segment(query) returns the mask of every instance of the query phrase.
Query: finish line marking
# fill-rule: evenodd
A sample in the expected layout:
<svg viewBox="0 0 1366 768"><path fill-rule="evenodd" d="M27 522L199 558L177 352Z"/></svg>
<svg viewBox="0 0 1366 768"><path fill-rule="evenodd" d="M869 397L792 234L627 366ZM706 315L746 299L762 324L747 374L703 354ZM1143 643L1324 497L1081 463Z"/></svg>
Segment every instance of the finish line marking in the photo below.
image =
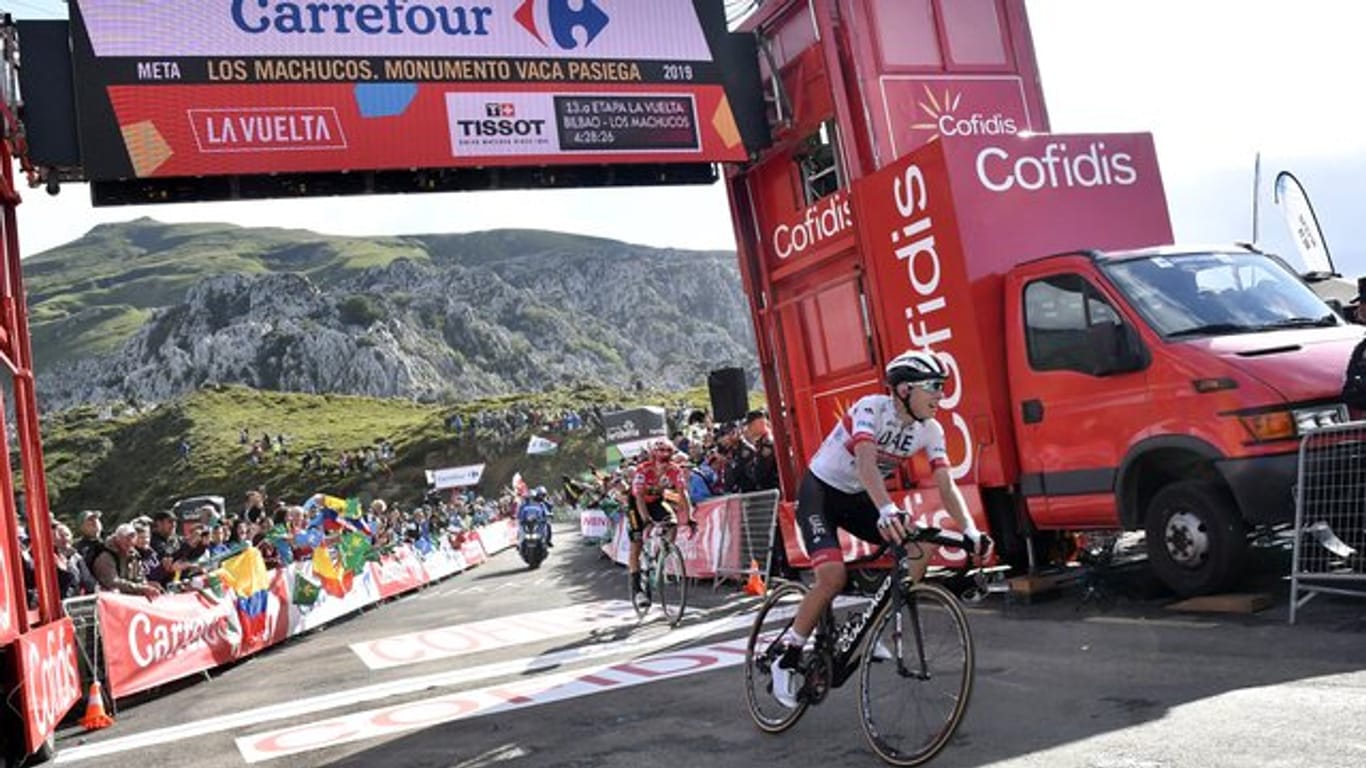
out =
<svg viewBox="0 0 1366 768"><path fill-rule="evenodd" d="M752 615L742 614L663 632L653 637L630 637L620 641L592 644L550 653L435 674L413 676L392 681L238 712L101 741L73 746L61 746L55 763L65 764L198 737L211 733L230 731L385 699L433 688L448 688L497 678L524 675L588 660L607 658L624 653L641 653L749 627L753 620Z"/></svg>
<svg viewBox="0 0 1366 768"><path fill-rule="evenodd" d="M601 629L632 625L638 621L632 605L623 600L610 600L426 630L351 644L350 648L369 669L378 670L471 654Z"/></svg>
<svg viewBox="0 0 1366 768"><path fill-rule="evenodd" d="M560 673L369 710L236 739L236 743L244 759L252 764L313 750L394 735L416 729L575 698L735 666L743 662L748 638L737 640L654 655L627 662L600 665L572 672Z"/></svg>

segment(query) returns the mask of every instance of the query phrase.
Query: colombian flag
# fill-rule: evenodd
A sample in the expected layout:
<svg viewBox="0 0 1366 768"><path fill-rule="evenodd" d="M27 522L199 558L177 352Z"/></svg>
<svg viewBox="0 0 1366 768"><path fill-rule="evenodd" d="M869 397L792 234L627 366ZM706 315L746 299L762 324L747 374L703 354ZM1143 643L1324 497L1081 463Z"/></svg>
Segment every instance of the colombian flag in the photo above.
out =
<svg viewBox="0 0 1366 768"><path fill-rule="evenodd" d="M260 550L253 546L249 546L239 554L223 562L219 572L220 577L236 596L236 606L247 642L260 642L266 638L266 622L270 577Z"/></svg>

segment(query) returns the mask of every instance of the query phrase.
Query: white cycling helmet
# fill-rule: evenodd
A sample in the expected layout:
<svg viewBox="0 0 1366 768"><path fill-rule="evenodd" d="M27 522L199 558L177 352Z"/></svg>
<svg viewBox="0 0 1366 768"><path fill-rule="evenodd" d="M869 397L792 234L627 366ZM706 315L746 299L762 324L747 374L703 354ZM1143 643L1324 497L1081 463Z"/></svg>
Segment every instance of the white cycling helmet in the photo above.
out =
<svg viewBox="0 0 1366 768"><path fill-rule="evenodd" d="M885 368L885 380L887 385L893 388L904 382L945 381L949 375L947 368L935 353L927 349L920 350L912 349L902 353L890 361Z"/></svg>

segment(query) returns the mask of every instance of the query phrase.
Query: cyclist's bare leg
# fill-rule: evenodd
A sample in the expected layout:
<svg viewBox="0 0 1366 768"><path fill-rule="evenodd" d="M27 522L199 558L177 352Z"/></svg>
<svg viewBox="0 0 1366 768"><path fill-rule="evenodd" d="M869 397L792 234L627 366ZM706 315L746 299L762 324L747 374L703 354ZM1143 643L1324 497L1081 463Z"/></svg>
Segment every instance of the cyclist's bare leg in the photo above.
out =
<svg viewBox="0 0 1366 768"><path fill-rule="evenodd" d="M822 613L831 603L844 587L847 579L846 569L843 562L828 562L814 566L815 582L800 604L792 628L795 633L803 638L809 637L819 620Z"/></svg>
<svg viewBox="0 0 1366 768"><path fill-rule="evenodd" d="M630 543L628 562L628 571L632 574L637 574L640 570L640 558L642 547L642 543L644 531L639 539L633 539Z"/></svg>

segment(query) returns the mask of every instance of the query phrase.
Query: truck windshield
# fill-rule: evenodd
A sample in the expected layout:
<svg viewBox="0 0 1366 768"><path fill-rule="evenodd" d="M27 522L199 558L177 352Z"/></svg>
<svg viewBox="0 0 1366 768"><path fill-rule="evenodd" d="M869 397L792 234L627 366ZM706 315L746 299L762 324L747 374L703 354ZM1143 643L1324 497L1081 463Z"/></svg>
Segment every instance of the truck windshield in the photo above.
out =
<svg viewBox="0 0 1366 768"><path fill-rule="evenodd" d="M1219 253L1210 252L1125 259L1102 264L1103 271L1156 330L1166 338L1254 332L1282 328L1338 325L1339 321L1334 312L1278 260L1256 252Z"/></svg>

